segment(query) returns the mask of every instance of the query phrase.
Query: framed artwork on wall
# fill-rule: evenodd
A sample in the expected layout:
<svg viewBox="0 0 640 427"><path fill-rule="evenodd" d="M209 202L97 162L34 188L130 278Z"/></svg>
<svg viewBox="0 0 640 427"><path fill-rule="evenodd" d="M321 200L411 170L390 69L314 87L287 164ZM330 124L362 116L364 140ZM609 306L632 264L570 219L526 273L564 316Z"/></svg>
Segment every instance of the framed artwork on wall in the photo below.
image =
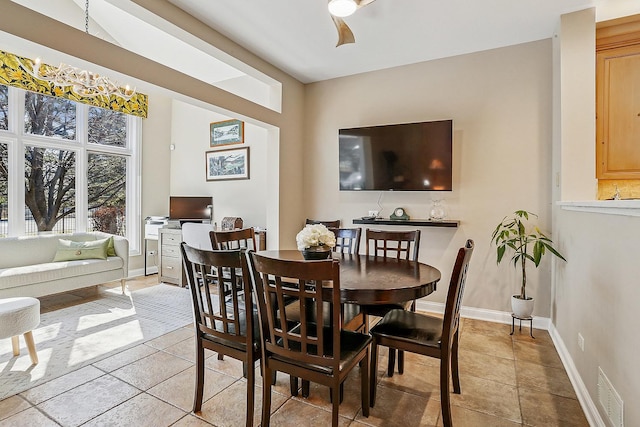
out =
<svg viewBox="0 0 640 427"><path fill-rule="evenodd" d="M249 147L244 148L226 149L206 152L206 181L232 180L249 179Z"/></svg>
<svg viewBox="0 0 640 427"><path fill-rule="evenodd" d="M244 122L237 120L228 120L224 121L216 122L210 124L210 146L213 147L235 144L242 144L244 141Z"/></svg>

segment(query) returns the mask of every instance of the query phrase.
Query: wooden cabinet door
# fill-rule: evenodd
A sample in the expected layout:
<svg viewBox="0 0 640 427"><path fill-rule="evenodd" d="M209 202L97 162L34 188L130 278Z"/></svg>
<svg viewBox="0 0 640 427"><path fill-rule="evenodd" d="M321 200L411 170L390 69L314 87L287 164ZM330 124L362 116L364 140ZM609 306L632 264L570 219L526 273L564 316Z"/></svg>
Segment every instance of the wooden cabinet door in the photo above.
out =
<svg viewBox="0 0 640 427"><path fill-rule="evenodd" d="M598 179L640 179L640 44L604 50L597 53L596 88L597 100L596 135L597 139L596 168Z"/></svg>

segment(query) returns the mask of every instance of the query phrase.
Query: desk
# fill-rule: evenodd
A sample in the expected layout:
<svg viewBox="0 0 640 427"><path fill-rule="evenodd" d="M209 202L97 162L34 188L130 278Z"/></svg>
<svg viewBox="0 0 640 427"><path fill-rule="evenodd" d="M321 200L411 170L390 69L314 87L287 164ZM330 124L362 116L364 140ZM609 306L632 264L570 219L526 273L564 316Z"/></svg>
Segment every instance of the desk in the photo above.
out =
<svg viewBox="0 0 640 427"><path fill-rule="evenodd" d="M436 290L436 285L441 277L440 271L432 266L418 262L361 255L356 255L333 253L333 259L340 261L340 276L341 302L363 305L399 303L416 299L429 295ZM303 260L301 252L296 250L276 250L272 251L259 251L258 254L275 259L290 260ZM326 299L330 299L329 291Z"/></svg>

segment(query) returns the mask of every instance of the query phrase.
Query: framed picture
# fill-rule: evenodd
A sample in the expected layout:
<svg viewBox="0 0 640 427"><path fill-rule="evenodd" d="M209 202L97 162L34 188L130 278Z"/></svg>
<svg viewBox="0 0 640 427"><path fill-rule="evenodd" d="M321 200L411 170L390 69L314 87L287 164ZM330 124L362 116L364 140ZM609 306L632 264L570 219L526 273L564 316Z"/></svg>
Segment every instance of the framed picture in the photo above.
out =
<svg viewBox="0 0 640 427"><path fill-rule="evenodd" d="M237 120L227 120L225 121L210 123L210 146L213 147L234 144L240 144L244 142L244 122Z"/></svg>
<svg viewBox="0 0 640 427"><path fill-rule="evenodd" d="M249 179L249 147L244 148L226 149L206 152L206 181L228 180Z"/></svg>

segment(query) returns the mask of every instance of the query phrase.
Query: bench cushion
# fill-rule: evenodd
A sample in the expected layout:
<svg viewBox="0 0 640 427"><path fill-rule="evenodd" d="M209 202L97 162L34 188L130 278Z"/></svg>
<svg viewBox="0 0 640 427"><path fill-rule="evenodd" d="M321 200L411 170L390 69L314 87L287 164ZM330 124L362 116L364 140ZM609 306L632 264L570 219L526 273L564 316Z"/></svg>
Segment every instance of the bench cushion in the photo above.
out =
<svg viewBox="0 0 640 427"><path fill-rule="evenodd" d="M15 267L0 269L0 289L5 289L37 283L45 282L90 274L100 273L105 271L121 269L123 266L123 260L119 257L110 257L106 260L94 259L72 261L52 262L34 265Z"/></svg>

